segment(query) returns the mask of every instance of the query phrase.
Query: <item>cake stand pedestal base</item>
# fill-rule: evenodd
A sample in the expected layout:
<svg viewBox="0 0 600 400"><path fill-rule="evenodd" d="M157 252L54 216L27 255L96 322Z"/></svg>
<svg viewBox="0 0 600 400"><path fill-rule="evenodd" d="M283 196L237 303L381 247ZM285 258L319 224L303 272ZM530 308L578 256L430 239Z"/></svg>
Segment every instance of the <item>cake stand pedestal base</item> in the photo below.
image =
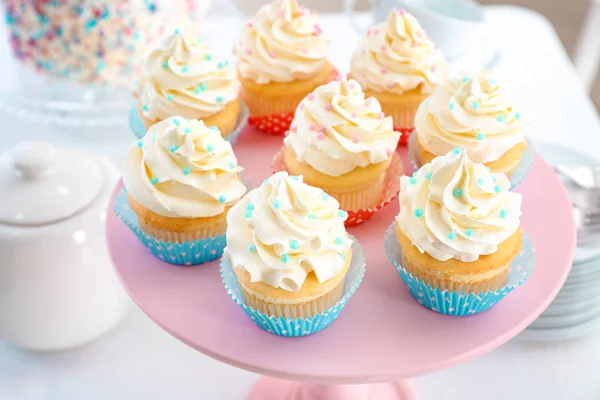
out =
<svg viewBox="0 0 600 400"><path fill-rule="evenodd" d="M403 381L391 383L378 383L358 385L338 385L316 384L297 382L278 379L267 377L262 377L254 387L250 393L249 400L416 400L416 397L409 383Z"/></svg>

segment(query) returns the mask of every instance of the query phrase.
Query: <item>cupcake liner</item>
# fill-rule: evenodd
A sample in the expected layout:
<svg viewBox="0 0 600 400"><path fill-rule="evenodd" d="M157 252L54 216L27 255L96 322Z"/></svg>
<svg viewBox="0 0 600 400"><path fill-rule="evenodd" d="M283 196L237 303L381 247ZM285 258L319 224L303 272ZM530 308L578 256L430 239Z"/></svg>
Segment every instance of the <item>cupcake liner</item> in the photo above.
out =
<svg viewBox="0 0 600 400"><path fill-rule="evenodd" d="M259 327L270 333L280 336L293 337L309 336L327 327L337 318L347 302L357 289L362 281L365 271L365 256L361 247L354 237L350 236L354 241L352 245L352 261L344 282L344 295L335 305L324 312L307 318L286 319L282 317L276 318L260 312L245 304L243 294L230 261L225 257L221 257L221 275L224 286L229 295Z"/></svg>
<svg viewBox="0 0 600 400"><path fill-rule="evenodd" d="M140 228L137 216L130 206L126 190L123 188L116 197L114 211L118 218L130 228L145 247L149 249L154 256L168 263L183 266L187 266L200 264L214 260L221 256L226 245L225 235L221 235L204 239L178 243L172 243L168 241L159 240L146 233Z"/></svg>
<svg viewBox="0 0 600 400"><path fill-rule="evenodd" d="M536 259L532 243L528 236L523 231L523 238L521 250L511 263L507 285L500 289L476 294L472 293L467 294L454 291L441 290L425 283L412 275L403 268L400 263L402 259L402 250L397 238L395 220L386 231L384 240L386 252L388 257L400 275L403 281L408 288L410 293L418 303L431 310L442 314L454 316L465 316L477 314L490 308L497 303L513 290L524 283L532 273Z"/></svg>
<svg viewBox="0 0 600 400"><path fill-rule="evenodd" d="M400 190L400 177L404 174L404 170L402 162L397 152L393 152L392 160L385 174L383 188L382 200L379 204L371 208L355 210L344 210L349 214L345 222L345 226L354 226L366 221L396 198ZM275 156L272 163L272 173L283 171L289 172L284 160L284 147Z"/></svg>
<svg viewBox="0 0 600 400"><path fill-rule="evenodd" d="M521 183L528 173L535 159L535 151L529 138L526 138L526 148L516 169L510 174L509 179L511 185L510 190L514 189L519 183ZM411 163L414 169L418 170L422 165L420 158L418 141L417 143L416 131L412 132L408 140L408 151Z"/></svg>
<svg viewBox="0 0 600 400"><path fill-rule="evenodd" d="M260 106L266 111L262 115L256 116L251 115L248 119L248 124L261 132L276 135L284 135L289 129L295 113L298 103L295 99L285 108L292 109L288 112L269 111L268 108L273 108L267 106L264 101ZM327 82L329 82L339 78L340 74L338 70L334 67L333 67ZM276 107L277 110L281 110L282 104L286 102L283 98Z"/></svg>
<svg viewBox="0 0 600 400"><path fill-rule="evenodd" d="M136 138L140 139L144 137L146 133L146 129L144 123L139 115L137 102L134 102L131 107L128 114L128 122L130 130L132 131ZM249 109L244 103L240 101L240 112L238 116L236 126L234 130L224 137L224 139L234 145L243 129L249 121Z"/></svg>
<svg viewBox="0 0 600 400"><path fill-rule="evenodd" d="M409 128L405 128L396 126L395 125L394 130L400 132L401 134L398 145L401 146L407 146L408 144L409 138L414 129L413 127Z"/></svg>

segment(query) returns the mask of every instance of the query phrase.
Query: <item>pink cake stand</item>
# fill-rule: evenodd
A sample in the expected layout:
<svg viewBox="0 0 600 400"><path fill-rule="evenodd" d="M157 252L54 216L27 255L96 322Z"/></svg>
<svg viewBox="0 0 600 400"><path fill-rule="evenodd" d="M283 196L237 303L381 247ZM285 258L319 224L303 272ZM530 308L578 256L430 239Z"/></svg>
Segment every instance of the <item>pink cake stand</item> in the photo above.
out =
<svg viewBox="0 0 600 400"><path fill-rule="evenodd" d="M506 342L530 324L547 307L565 280L572 261L576 237L570 202L564 189L551 168L538 155L527 178L517 189L523 196L522 226L532 240L537 256L536 268L528 281L487 312L470 317L449 317L427 310L413 299L385 255L383 241L384 232L399 211L395 200L371 220L348 230L361 242L366 254L367 272L362 285L335 322L325 330L305 338L287 338L275 336L258 328L228 296L222 286L218 261L194 267L179 267L167 264L154 257L137 240L133 233L113 215L111 203L107 221L108 246L117 272L130 295L146 314L165 330L194 349L225 363L266 376L259 381L250 394L250 400L321 400L414 399L414 394L405 379L444 369L486 353ZM246 167L246 175L256 186L270 174L270 159L281 146L282 138L246 130L235 147L240 164ZM400 153L410 171L405 148Z"/></svg>

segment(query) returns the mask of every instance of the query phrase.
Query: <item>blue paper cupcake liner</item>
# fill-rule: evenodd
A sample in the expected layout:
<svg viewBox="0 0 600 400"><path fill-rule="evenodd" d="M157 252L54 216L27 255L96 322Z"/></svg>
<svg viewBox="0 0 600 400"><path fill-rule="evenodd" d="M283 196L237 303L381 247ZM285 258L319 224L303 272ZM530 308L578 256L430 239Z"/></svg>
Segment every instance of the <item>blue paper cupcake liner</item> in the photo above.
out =
<svg viewBox="0 0 600 400"><path fill-rule="evenodd" d="M400 263L402 259L402 250L396 234L396 221L387 230L385 236L385 248L388 257L400 275L403 281L408 288L410 293L418 303L431 310L442 314L454 316L466 316L480 313L492 307L517 287L523 284L532 273L536 259L532 243L528 236L523 232L522 248L511 264L507 285L500 289L477 294L471 293L450 292L446 290L441 290L423 282L405 270Z"/></svg>
<svg viewBox="0 0 600 400"><path fill-rule="evenodd" d="M258 326L268 332L279 336L292 337L299 337L311 335L322 330L328 326L337 318L347 302L357 289L362 281L365 273L365 258L363 250L355 238L351 237L354 241L352 245L352 257L351 264L345 279L343 297L332 307L321 314L317 314L311 318L285 319L281 317L277 318L260 312L245 304L242 292L230 261L225 257L221 257L221 275L225 289L230 296Z"/></svg>
<svg viewBox="0 0 600 400"><path fill-rule="evenodd" d="M139 140L144 137L146 133L146 129L144 123L140 117L137 103L133 103L128 114L128 121L130 129ZM242 102L240 102L240 113L238 117L236 127L233 132L226 136L224 139L233 145L237 140L247 123L249 116L249 108Z"/></svg>
<svg viewBox="0 0 600 400"><path fill-rule="evenodd" d="M535 155L535 151L530 140L526 137L526 149L522 156L518 166L514 170L509 178L511 185L511 190L521 183L528 173L534 161ZM419 146L417 142L416 132L414 130L410 135L408 143L408 151L412 167L417 170L423 165L420 159Z"/></svg>
<svg viewBox="0 0 600 400"><path fill-rule="evenodd" d="M130 206L126 190L123 188L116 197L114 211L118 218L128 226L134 233L143 245L156 257L168 263L183 266L187 266L196 265L215 260L221 256L226 245L225 235L221 235L199 240L180 243L172 243L154 238L142 231L139 225L137 216Z"/></svg>

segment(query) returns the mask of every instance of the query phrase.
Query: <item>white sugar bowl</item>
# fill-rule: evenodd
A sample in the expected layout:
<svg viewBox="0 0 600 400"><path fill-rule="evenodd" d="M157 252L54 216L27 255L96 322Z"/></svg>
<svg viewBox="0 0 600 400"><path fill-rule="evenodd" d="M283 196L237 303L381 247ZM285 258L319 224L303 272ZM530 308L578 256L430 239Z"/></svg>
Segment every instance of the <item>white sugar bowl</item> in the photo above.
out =
<svg viewBox="0 0 600 400"><path fill-rule="evenodd" d="M78 148L60 147L41 142L23 142L0 156L0 340L34 351L54 351L75 347L91 341L110 329L123 317L130 307L130 301L116 277L105 243L105 220L109 199L119 176L117 168L109 162Z"/></svg>

